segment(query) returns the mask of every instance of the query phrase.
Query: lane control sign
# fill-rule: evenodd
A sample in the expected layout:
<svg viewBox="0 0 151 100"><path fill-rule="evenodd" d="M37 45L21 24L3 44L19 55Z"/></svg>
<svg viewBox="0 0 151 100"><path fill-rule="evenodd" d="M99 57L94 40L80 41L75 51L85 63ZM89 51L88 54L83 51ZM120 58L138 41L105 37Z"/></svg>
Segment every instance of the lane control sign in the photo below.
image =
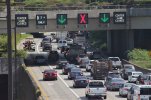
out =
<svg viewBox="0 0 151 100"><path fill-rule="evenodd" d="M57 14L57 19L56 17L57 25L67 25L67 14Z"/></svg>
<svg viewBox="0 0 151 100"><path fill-rule="evenodd" d="M114 24L126 24L126 12L113 12L113 20Z"/></svg>
<svg viewBox="0 0 151 100"><path fill-rule="evenodd" d="M99 22L102 23L110 23L110 13L100 13L99 16Z"/></svg>
<svg viewBox="0 0 151 100"><path fill-rule="evenodd" d="M78 16L78 24L88 24L88 13L79 13Z"/></svg>
<svg viewBox="0 0 151 100"><path fill-rule="evenodd" d="M15 26L18 27L28 27L29 19L28 18L28 14L15 14Z"/></svg>
<svg viewBox="0 0 151 100"><path fill-rule="evenodd" d="M37 14L36 17L36 25L47 25L47 15L45 14Z"/></svg>

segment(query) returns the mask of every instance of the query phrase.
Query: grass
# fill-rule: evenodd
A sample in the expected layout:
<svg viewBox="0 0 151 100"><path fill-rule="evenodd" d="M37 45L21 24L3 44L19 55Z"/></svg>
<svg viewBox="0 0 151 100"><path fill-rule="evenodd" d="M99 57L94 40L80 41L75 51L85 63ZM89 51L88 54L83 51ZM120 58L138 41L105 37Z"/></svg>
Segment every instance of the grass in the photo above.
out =
<svg viewBox="0 0 151 100"><path fill-rule="evenodd" d="M132 62L134 64L146 69L151 69L151 61L129 61Z"/></svg>

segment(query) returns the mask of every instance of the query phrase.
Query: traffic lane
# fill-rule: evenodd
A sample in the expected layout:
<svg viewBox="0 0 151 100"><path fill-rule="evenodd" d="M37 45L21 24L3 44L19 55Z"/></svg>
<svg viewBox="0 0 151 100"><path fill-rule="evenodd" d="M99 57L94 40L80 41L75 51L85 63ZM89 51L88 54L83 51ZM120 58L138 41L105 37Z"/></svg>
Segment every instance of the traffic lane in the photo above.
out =
<svg viewBox="0 0 151 100"><path fill-rule="evenodd" d="M85 96L85 88L73 88L73 80L68 80L68 75L64 75L62 74L62 70L58 69L57 70L58 74L60 74L60 76L72 90L82 99L80 100L87 100L87 98ZM119 91L107 91L107 100L125 100L127 99L119 96ZM89 77L90 77L90 72L86 72L84 67L83 69L82 67L82 70L84 74L85 75ZM53 67L54 69L56 68L54 67ZM103 82L105 81L103 80L102 80Z"/></svg>
<svg viewBox="0 0 151 100"><path fill-rule="evenodd" d="M43 81L43 76L42 71L43 73L44 69L51 69L47 66L42 66L38 67L27 67L30 68L36 77L37 80L40 84L47 95L48 100L68 100L68 98L72 98L72 100L77 100L77 97L64 85L62 81L58 78L58 80L54 81Z"/></svg>

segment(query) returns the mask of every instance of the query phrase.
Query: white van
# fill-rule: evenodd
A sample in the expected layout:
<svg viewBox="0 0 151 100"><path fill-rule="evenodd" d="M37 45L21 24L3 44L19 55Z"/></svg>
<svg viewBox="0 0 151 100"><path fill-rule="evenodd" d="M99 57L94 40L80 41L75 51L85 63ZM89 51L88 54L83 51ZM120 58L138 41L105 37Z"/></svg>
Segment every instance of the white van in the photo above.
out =
<svg viewBox="0 0 151 100"><path fill-rule="evenodd" d="M132 86L128 92L127 99L128 100L151 100L151 85L135 85L133 86Z"/></svg>
<svg viewBox="0 0 151 100"><path fill-rule="evenodd" d="M133 72L128 72L128 82L134 82L135 83L136 82L138 77L140 76L138 75L143 75L143 73L139 71L131 71Z"/></svg>
<svg viewBox="0 0 151 100"><path fill-rule="evenodd" d="M151 74L149 74L146 76L146 80L144 80L144 84L147 85L151 85Z"/></svg>

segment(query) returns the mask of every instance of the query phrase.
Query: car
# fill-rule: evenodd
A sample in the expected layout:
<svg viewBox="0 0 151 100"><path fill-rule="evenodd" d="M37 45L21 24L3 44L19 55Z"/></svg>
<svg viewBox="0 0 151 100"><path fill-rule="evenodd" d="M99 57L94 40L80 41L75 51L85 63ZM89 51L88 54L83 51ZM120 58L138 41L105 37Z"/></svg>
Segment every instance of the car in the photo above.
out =
<svg viewBox="0 0 151 100"><path fill-rule="evenodd" d="M106 88L103 83L104 82L96 80L92 80L90 81L89 81L88 85L86 87L85 91L85 95L87 98L94 97L104 97L105 100L107 97L107 92Z"/></svg>
<svg viewBox="0 0 151 100"><path fill-rule="evenodd" d="M135 85L131 87L128 92L127 96L127 100L151 100L151 85Z"/></svg>
<svg viewBox="0 0 151 100"><path fill-rule="evenodd" d="M36 57L35 55L34 62L37 64L46 64L47 62L46 58L45 57L41 55L37 55Z"/></svg>
<svg viewBox="0 0 151 100"><path fill-rule="evenodd" d="M51 43L47 42L46 41L43 45L43 51L51 51L52 50L52 46Z"/></svg>
<svg viewBox="0 0 151 100"><path fill-rule="evenodd" d="M48 70L44 70L43 75L43 80L53 80L51 79L56 80L57 80L57 71L56 71L53 69L46 69Z"/></svg>
<svg viewBox="0 0 151 100"><path fill-rule="evenodd" d="M128 72L128 81L129 83L132 82L136 83L137 79L139 76L139 75L143 75L143 73L139 71L131 71L133 72Z"/></svg>
<svg viewBox="0 0 151 100"><path fill-rule="evenodd" d="M76 76L83 76L83 74L80 68L72 68L68 73L68 79L75 79Z"/></svg>
<svg viewBox="0 0 151 100"><path fill-rule="evenodd" d="M63 68L62 73L65 75L67 75L69 71L73 68L74 68L78 67L76 65L67 63L65 67Z"/></svg>
<svg viewBox="0 0 151 100"><path fill-rule="evenodd" d="M58 43L58 47L57 48L59 49L64 46L67 46L67 41L65 40L59 40Z"/></svg>
<svg viewBox="0 0 151 100"><path fill-rule="evenodd" d="M130 64L124 64L123 67L122 76L124 79L128 79L128 72L136 71L135 70L135 69L134 65Z"/></svg>
<svg viewBox="0 0 151 100"><path fill-rule="evenodd" d="M106 86L108 90L119 90L119 89L125 82L125 80L121 78L109 78L109 79L105 81L105 86Z"/></svg>
<svg viewBox="0 0 151 100"><path fill-rule="evenodd" d="M120 74L120 73L108 72L108 73L105 79L106 80L109 78L122 78Z"/></svg>
<svg viewBox="0 0 151 100"><path fill-rule="evenodd" d="M93 67L93 61L95 60L90 60L88 64L86 64L86 71L89 72L91 71L91 67Z"/></svg>
<svg viewBox="0 0 151 100"><path fill-rule="evenodd" d="M86 65L90 63L90 61L88 57L86 56L82 58L80 58L80 67L82 68L86 68Z"/></svg>
<svg viewBox="0 0 151 100"><path fill-rule="evenodd" d="M46 41L48 44L51 40L51 38L46 37L44 38L43 39L41 43L41 48Z"/></svg>
<svg viewBox="0 0 151 100"><path fill-rule="evenodd" d="M87 84L88 84L89 80L86 76L76 76L74 80L73 81L73 87L76 88L86 88Z"/></svg>
<svg viewBox="0 0 151 100"><path fill-rule="evenodd" d="M134 85L136 84L132 83L125 83L120 87L119 92L119 96L121 96L126 97L130 88Z"/></svg>
<svg viewBox="0 0 151 100"><path fill-rule="evenodd" d="M74 44L73 43L73 39L69 38L64 39L66 40L68 45Z"/></svg>
<svg viewBox="0 0 151 100"><path fill-rule="evenodd" d="M49 63L55 63L56 64L58 62L59 58L59 53L57 51L53 50L51 51L49 51L48 57Z"/></svg>
<svg viewBox="0 0 151 100"><path fill-rule="evenodd" d="M65 67L68 62L66 58L64 56L60 57L62 56L59 56L59 60L57 65L56 68L61 69Z"/></svg>
<svg viewBox="0 0 151 100"><path fill-rule="evenodd" d="M117 67L115 68L121 69L122 67L122 63L119 57L108 57L108 60L111 61L112 67Z"/></svg>

